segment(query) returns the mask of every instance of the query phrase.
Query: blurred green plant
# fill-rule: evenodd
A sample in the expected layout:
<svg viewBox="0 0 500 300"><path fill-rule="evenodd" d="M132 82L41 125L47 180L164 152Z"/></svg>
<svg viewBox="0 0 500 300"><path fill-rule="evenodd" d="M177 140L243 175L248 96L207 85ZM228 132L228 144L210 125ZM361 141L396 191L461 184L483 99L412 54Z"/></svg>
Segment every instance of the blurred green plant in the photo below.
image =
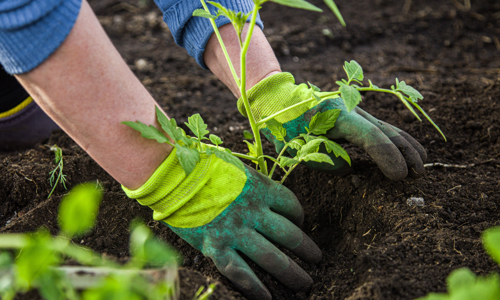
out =
<svg viewBox="0 0 500 300"><path fill-rule="evenodd" d="M133 222L131 229L130 247L131 259L126 264L122 265L105 258L89 249L72 243L71 239L81 236L89 231L94 225L102 197L102 190L94 183L85 183L75 187L63 198L59 210L59 218L60 234L52 237L47 230L42 229L30 234L0 234L0 298L6 300L12 300L17 293L24 293L36 287L43 299L52 300L66 299L75 300L119 299L124 300L149 299L170 299L176 295L176 287L172 278L172 270L176 275L178 262L177 254L164 242L155 238L147 226L137 221ZM144 275L146 267L153 267L166 272L161 280L151 281ZM91 266L89 272L89 267L68 267L59 265L67 258L72 259L84 266ZM82 276L71 277L67 274L91 273L89 278ZM95 276L102 274L99 285L95 285ZM82 287L86 289L80 293L76 291Z"/></svg>
<svg viewBox="0 0 500 300"><path fill-rule="evenodd" d="M497 273L486 276L476 276L469 268L459 268L450 273L446 281L448 293L431 293L424 297L417 299L418 300L496 300L500 299L500 277ZM500 265L500 226L489 228L483 232L482 237L483 246L496 263Z"/></svg>

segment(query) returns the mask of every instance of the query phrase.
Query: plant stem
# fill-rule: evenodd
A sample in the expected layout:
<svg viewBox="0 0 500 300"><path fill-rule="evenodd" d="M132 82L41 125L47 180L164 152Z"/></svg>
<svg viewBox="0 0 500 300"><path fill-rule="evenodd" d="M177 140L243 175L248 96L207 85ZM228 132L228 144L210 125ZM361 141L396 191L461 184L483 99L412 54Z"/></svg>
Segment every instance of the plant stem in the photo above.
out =
<svg viewBox="0 0 500 300"><path fill-rule="evenodd" d="M295 164L297 165L292 166L286 173L282 179L281 182L282 185L283 183L288 176L299 164Z"/></svg>
<svg viewBox="0 0 500 300"><path fill-rule="evenodd" d="M214 19L210 19L210 21L218 40L220 44L228 64L234 79L238 86L240 86L240 80L238 77L230 58L228 53L218 29ZM204 9L209 13L210 13L210 11L207 6L205 2L205 0L200 0L202 4Z"/></svg>
<svg viewBox="0 0 500 300"><path fill-rule="evenodd" d="M266 161L262 156L263 154L261 136L260 137L259 127L256 122L255 118L252 113L246 92L246 55L248 51L253 31L255 25L258 12L259 6L254 4L251 21L249 27L243 46L241 50L240 58L241 64L241 80L240 91L241 95L249 121L255 139L256 145L256 152L257 157L259 157L258 161L260 172L267 176L268 174Z"/></svg>
<svg viewBox="0 0 500 300"><path fill-rule="evenodd" d="M256 158L251 156L239 153L233 152L231 154L237 157L249 160L255 161L256 159Z"/></svg>
<svg viewBox="0 0 500 300"><path fill-rule="evenodd" d="M279 162L280 157L284 154L285 150L287 149L289 144L288 144L289 142L285 144L285 145L279 154L276 160ZM278 164L279 163L275 162L272 168L268 177L271 179L272 179L272 176L276 168L276 167Z"/></svg>
<svg viewBox="0 0 500 300"><path fill-rule="evenodd" d="M272 115L260 120L257 124L259 127L264 124L268 121L292 109L303 105L317 100L313 97L295 104L285 108L273 114ZM340 94L340 90L336 92L332 92L321 96L322 99L327 98L336 95Z"/></svg>

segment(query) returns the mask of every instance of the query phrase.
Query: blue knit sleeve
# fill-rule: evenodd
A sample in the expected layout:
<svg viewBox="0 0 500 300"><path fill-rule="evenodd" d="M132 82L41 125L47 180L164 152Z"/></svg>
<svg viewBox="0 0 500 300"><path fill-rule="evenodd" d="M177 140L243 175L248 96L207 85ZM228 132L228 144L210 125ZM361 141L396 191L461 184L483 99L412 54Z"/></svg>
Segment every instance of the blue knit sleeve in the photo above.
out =
<svg viewBox="0 0 500 300"><path fill-rule="evenodd" d="M25 73L38 66L54 52L65 39L71 30L77 18L81 5L81 0L0 0L0 62L8 73L13 74Z"/></svg>
<svg viewBox="0 0 500 300"><path fill-rule="evenodd" d="M163 13L164 19L173 35L175 42L180 46L186 49L191 56L195 58L199 65L208 70L203 60L203 55L207 42L214 31L208 19L199 17L192 17L193 11L202 7L200 0L154 0ZM250 12L253 8L254 4L252 0L215 0L215 2L221 3L223 6L236 11ZM230 23L229 19L221 17L215 20L218 27ZM259 15L257 21L257 25L263 28L263 24ZM215 9L212 5L207 4L212 13L215 14Z"/></svg>

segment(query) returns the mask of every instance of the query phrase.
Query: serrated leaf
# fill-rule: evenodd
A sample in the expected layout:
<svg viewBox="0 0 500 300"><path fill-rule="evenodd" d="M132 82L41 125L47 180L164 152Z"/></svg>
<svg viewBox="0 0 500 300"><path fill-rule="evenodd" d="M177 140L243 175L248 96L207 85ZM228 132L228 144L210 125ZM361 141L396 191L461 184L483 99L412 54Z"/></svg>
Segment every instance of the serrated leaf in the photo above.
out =
<svg viewBox="0 0 500 300"><path fill-rule="evenodd" d="M332 153L334 153L336 157L342 157L351 167L351 160L347 152L338 144L330 140L326 140L325 142L324 140L325 147L328 153L334 152Z"/></svg>
<svg viewBox="0 0 500 300"><path fill-rule="evenodd" d="M240 159L229 153L225 151L222 151L218 149L211 147L212 148L207 148L207 152L206 150L207 155L210 155L215 154L215 156L221 159L226 162L234 165L244 172L245 172L244 164L243 163Z"/></svg>
<svg viewBox="0 0 500 300"><path fill-rule="evenodd" d="M166 115L157 107L156 108L156 113L157 119L161 126L164 131L175 141L183 140L184 135L182 129L178 128L176 122L174 118L168 119Z"/></svg>
<svg viewBox="0 0 500 300"><path fill-rule="evenodd" d="M280 123L274 119L272 119L268 121L267 120L266 125L267 127L276 138L279 141L285 142L283 141L285 141L286 131L286 130L281 123Z"/></svg>
<svg viewBox="0 0 500 300"><path fill-rule="evenodd" d="M334 109L323 112L319 112L312 117L309 126L309 132L313 134L318 135L326 134L327 131L334 127L336 121L339 115L340 115L341 109Z"/></svg>
<svg viewBox="0 0 500 300"><path fill-rule="evenodd" d="M288 146L293 149L298 150L300 150L305 143L303 140L299 139L295 139L289 142L288 141Z"/></svg>
<svg viewBox="0 0 500 300"><path fill-rule="evenodd" d="M200 161L200 155L197 149L193 149L177 144L175 144L176 151L176 155L181 165L187 176L188 175L195 169L196 163Z"/></svg>
<svg viewBox="0 0 500 300"><path fill-rule="evenodd" d="M168 138L161 132L155 127L152 125L147 126L139 121L135 122L127 121L121 123L124 124L140 132L142 136L148 139L153 139L160 143L164 143L169 142Z"/></svg>
<svg viewBox="0 0 500 300"><path fill-rule="evenodd" d="M302 157L301 160L306 161L312 161L320 163L328 163L332 165L334 165L333 161L331 159L327 154L321 153L311 153Z"/></svg>
<svg viewBox="0 0 500 300"><path fill-rule="evenodd" d="M482 234L482 239L483 245L486 250L490 256L494 259L496 263L500 265L500 226L496 226L498 227L494 227L486 229Z"/></svg>
<svg viewBox="0 0 500 300"><path fill-rule="evenodd" d="M215 16L210 14L210 13L203 9L195 9L197 10L193 11L192 16L197 17L201 17L210 19L214 19L217 17Z"/></svg>
<svg viewBox="0 0 500 300"><path fill-rule="evenodd" d="M312 91L316 92L320 92L321 90L320 88L313 84L308 81L308 84L312 90Z"/></svg>
<svg viewBox="0 0 500 300"><path fill-rule="evenodd" d="M251 140L255 139L254 138L253 134L249 131L247 130L245 130L243 131L244 139Z"/></svg>
<svg viewBox="0 0 500 300"><path fill-rule="evenodd" d="M95 183L85 183L75 186L63 199L59 208L59 225L63 233L68 237L79 236L90 230L94 225L100 203L102 199L102 192L100 189L96 189Z"/></svg>
<svg viewBox="0 0 500 300"><path fill-rule="evenodd" d="M272 2L282 5L301 9L319 12L322 12L322 10L314 5L306 1L302 0L269 0Z"/></svg>
<svg viewBox="0 0 500 300"><path fill-rule="evenodd" d="M257 150L256 145L249 142L245 140L243 141L247 144L249 152L247 153L251 156L256 158L257 156Z"/></svg>
<svg viewBox="0 0 500 300"><path fill-rule="evenodd" d="M324 3L330 8L337 18L343 27L346 27L346 24L337 6L333 0L324 0Z"/></svg>
<svg viewBox="0 0 500 300"><path fill-rule="evenodd" d="M361 101L362 100L360 92L355 88L351 86L343 85L340 87L341 97L343 99L348 111L349 112L353 110Z"/></svg>
<svg viewBox="0 0 500 300"><path fill-rule="evenodd" d="M204 136L210 133L209 132L207 129L208 125L204 123L204 121L201 116L198 113L188 117L188 123L185 122L186 126L197 136L199 140L208 139Z"/></svg>
<svg viewBox="0 0 500 300"><path fill-rule="evenodd" d="M300 159L301 159L306 155L312 153L318 152L319 150L319 148L320 144L324 141L321 139L313 139L305 144L297 153L297 157Z"/></svg>
<svg viewBox="0 0 500 300"><path fill-rule="evenodd" d="M344 69L348 77L349 81L354 79L356 80L363 81L364 76L362 67L356 62L356 61L352 60L349 62L345 62Z"/></svg>
<svg viewBox="0 0 500 300"><path fill-rule="evenodd" d="M279 165L283 168L289 166L294 165L299 163L301 161L291 158L282 156L280 159Z"/></svg>
<svg viewBox="0 0 500 300"><path fill-rule="evenodd" d="M414 88L408 85L403 81L399 82L396 88L397 90L405 94L410 97L411 101L416 102L419 100L423 99L423 97L420 92L419 92Z"/></svg>
<svg viewBox="0 0 500 300"><path fill-rule="evenodd" d="M448 291L450 294L455 292L465 287L466 288L472 286L476 283L476 276L470 269L466 268L457 269L450 273L446 280L447 282Z"/></svg>
<svg viewBox="0 0 500 300"><path fill-rule="evenodd" d="M210 134L209 139L210 137L210 140L213 144L217 146L223 144L223 142L220 137L217 136L213 134Z"/></svg>

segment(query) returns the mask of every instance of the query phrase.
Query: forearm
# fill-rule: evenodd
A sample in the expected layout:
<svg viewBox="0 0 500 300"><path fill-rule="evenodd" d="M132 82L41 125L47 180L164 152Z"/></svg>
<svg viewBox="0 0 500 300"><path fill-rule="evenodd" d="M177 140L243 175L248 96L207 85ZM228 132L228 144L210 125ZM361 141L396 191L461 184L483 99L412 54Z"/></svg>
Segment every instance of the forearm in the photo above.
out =
<svg viewBox="0 0 500 300"><path fill-rule="evenodd" d="M247 55L247 67L246 72L247 80L246 89L248 90L260 81L265 78L281 71L279 63L270 45L260 27L255 26ZM205 63L209 68L233 93L237 98L241 97L239 88L234 80L222 49L214 33L210 38L205 51L204 56ZM227 24L219 28L220 33L237 74L240 76L240 48L238 38L231 24ZM244 39L248 30L249 23L247 23L242 34L242 39Z"/></svg>
<svg viewBox="0 0 500 300"><path fill-rule="evenodd" d="M66 39L56 51L38 67L27 73L16 75L18 79L44 111L66 132L100 165L119 182L130 189L138 188L145 182L166 157L171 149L166 145L142 138L139 133L120 123L124 121L140 121L144 123L157 125L155 115L155 101L128 67L107 37L88 4L84 1L75 25Z"/></svg>

